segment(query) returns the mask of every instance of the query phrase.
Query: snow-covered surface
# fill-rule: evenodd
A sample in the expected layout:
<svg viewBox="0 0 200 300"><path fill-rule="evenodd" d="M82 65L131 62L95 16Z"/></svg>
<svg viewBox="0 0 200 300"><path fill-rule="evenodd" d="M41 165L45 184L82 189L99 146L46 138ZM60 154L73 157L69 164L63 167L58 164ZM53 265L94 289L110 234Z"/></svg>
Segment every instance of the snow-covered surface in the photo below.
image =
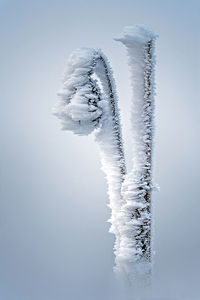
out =
<svg viewBox="0 0 200 300"><path fill-rule="evenodd" d="M155 64L154 45L156 36L149 30L144 27L139 25L134 27L126 27L122 36L116 40L121 41L126 47L128 58L128 62L131 73L131 83L133 92L131 108L132 142L132 148L133 166L131 171L126 176L122 189L122 194L125 201L121 208L118 218L120 221L120 245L116 252L116 270L120 272L124 271L131 281L135 277L147 275L147 279L151 273L152 263L152 232L152 215L151 199L152 183L152 151L153 127L154 105L154 68Z"/></svg>
<svg viewBox="0 0 200 300"><path fill-rule="evenodd" d="M123 31L120 37L114 39L114 40L123 42L126 46L131 48L135 48L136 44L139 46L140 44L141 46L143 45L150 40L155 40L157 37L157 35L144 25L137 25L133 26L126 26Z"/></svg>

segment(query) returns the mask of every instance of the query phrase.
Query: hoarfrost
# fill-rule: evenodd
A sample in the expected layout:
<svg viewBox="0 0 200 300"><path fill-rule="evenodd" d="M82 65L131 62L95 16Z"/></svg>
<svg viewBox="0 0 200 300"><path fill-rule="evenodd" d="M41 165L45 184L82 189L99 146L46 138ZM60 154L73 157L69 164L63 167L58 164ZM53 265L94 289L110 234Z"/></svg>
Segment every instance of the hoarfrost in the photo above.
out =
<svg viewBox="0 0 200 300"><path fill-rule="evenodd" d="M120 119L116 89L112 71L108 61L104 54L98 49L82 48L75 51L71 54L64 77L62 90L58 94L60 99L54 109L54 114L60 119L63 130L70 130L79 135L87 135L93 132L100 149L102 168L106 175L108 185L109 203L111 210L111 225L110 232L114 233L116 238L114 249L115 253L116 273L124 273L130 282L140 277L148 281L150 277L152 265L152 214L151 193L153 189L152 178L152 158L154 103L154 69L155 63L154 48L156 36L143 26L138 25L134 27L126 27L121 38L115 39L122 42L126 47L128 55L133 93L131 113L133 165L132 170L126 175L123 145L120 123Z"/></svg>
<svg viewBox="0 0 200 300"><path fill-rule="evenodd" d="M120 119L119 115L118 102L114 80L111 68L107 59L102 52L98 49L81 48L73 52L69 59L67 68L64 77L63 89L58 94L60 99L53 111L56 116L60 119L63 130L72 130L75 134L82 135L87 135L94 131L96 140L99 145L103 171L105 172L108 184L109 206L111 209L111 219L110 217L111 226L110 231L116 235L115 249L117 249L119 242L119 235L117 215L120 209L122 203L121 188L125 173L125 166L123 146L121 135ZM93 78L93 74L97 76L101 84L101 90L97 80Z"/></svg>
<svg viewBox="0 0 200 300"><path fill-rule="evenodd" d="M155 61L154 48L156 35L143 26L138 25L134 27L126 27L121 37L115 40L122 42L125 46L127 51L130 71L131 71L131 81L133 93L131 110L132 140L133 168L126 176L122 188L122 195L125 200L120 212L119 219L120 227L119 225L120 243L116 252L116 272L125 272L132 282L134 277L143 276L147 281L150 280L150 276L152 268L152 205L151 201L152 181L152 157L153 135L154 101L154 92L155 88L154 81L154 71Z"/></svg>

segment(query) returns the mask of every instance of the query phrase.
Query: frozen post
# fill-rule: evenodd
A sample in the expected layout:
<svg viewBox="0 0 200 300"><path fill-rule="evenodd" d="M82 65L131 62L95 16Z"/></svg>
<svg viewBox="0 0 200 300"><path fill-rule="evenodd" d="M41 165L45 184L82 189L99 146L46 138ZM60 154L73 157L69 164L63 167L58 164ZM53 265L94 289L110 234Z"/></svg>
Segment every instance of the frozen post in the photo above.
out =
<svg viewBox="0 0 200 300"><path fill-rule="evenodd" d="M60 98L53 111L56 116L60 119L63 130L70 130L79 135L87 135L95 131L95 137L100 149L102 168L106 175L108 185L109 203L111 210L111 216L110 221L111 225L110 232L114 233L116 239L114 248L118 249L120 239L119 237L118 220L117 216L120 210L123 200L121 193L122 183L124 179L126 171L120 121L117 96L114 79L111 68L107 59L100 49L80 48L72 53L69 59L66 71L64 75L63 86L61 90L58 94Z"/></svg>
<svg viewBox="0 0 200 300"><path fill-rule="evenodd" d="M83 48L74 51L69 58L67 69L64 75L63 88L59 93L60 99L54 109L54 113L61 120L62 130L70 130L79 135L87 135L95 131L95 137L100 149L102 166L107 178L109 199L109 205L111 209L111 232L115 234L116 239L114 248L115 256L116 272L127 278L131 284L137 279L149 279L151 274L152 258L152 205L151 201L152 181L152 148L153 126L154 98L154 49L155 35L142 26L126 27L123 36L119 39L127 48L131 73L131 81L133 89L133 96L131 112L133 156L133 168L127 175L124 154L117 95L112 71L106 56L98 49Z"/></svg>
<svg viewBox="0 0 200 300"><path fill-rule="evenodd" d="M152 157L153 135L154 101L154 69L155 61L154 52L155 34L149 30L142 26L137 25L133 27L126 27L121 38L115 40L122 42L125 46L128 54L129 66L131 73L131 83L133 91L131 113L133 166L131 171L127 174L122 188L122 192L125 204L122 206L120 216L122 224L120 230L121 241L120 246L116 254L116 267L117 271L124 271L129 278L131 282L136 278L140 277L148 279L151 277L152 265L152 203L151 199L152 185Z"/></svg>

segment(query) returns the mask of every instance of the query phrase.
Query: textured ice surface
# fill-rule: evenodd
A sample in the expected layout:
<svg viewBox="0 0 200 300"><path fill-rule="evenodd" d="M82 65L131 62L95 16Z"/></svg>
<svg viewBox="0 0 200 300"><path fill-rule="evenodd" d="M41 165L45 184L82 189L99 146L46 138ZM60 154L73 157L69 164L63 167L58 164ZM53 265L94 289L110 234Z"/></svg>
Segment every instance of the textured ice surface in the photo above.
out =
<svg viewBox="0 0 200 300"><path fill-rule="evenodd" d="M125 45L128 56L128 61L131 74L131 83L133 91L131 109L131 123L132 145L133 166L131 171L126 176L122 188L122 195L124 199L124 203L118 216L120 224L119 230L120 238L120 243L116 253L116 270L125 272L130 280L141 275L145 280L145 275L148 277L151 272L152 251L151 234L151 216L152 210L151 206L152 172L153 121L154 113L154 68L155 64L154 47L156 35L143 26L138 25L133 27L126 27L121 37L115 40L122 42Z"/></svg>

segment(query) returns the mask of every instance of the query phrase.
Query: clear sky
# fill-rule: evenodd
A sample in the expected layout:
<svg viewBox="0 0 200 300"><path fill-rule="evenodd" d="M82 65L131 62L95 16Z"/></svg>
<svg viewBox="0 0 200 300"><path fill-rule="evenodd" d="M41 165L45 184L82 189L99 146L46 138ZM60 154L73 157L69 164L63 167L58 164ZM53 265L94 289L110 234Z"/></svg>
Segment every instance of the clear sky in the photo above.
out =
<svg viewBox="0 0 200 300"><path fill-rule="evenodd" d="M129 127L129 117L131 90L126 54L122 45L112 40L117 37L126 25L145 24L159 35L156 47L157 62L156 73L157 94L156 99L156 127L154 161L154 179L161 187L160 192L153 195L154 201L155 235L155 264L154 299L181 299L196 300L200 298L199 288L200 268L200 238L199 229L200 225L199 180L199 122L200 107L199 102L200 62L199 35L200 21L199 17L200 5L199 0L167 0L98 1L92 0L18 1L0 0L1 62L1 92L0 129L1 133L0 224L0 300L97 300L126 299L115 286L112 270L114 259L112 250L114 237L108 233L109 225L106 221L110 215L104 175L100 168L99 152L92 136L78 137L69 132L59 131L59 122L50 112L57 99L56 93L60 86L60 82L67 58L73 49L84 46L101 48L110 60L116 80L122 117L123 133L126 143L127 160L130 160Z"/></svg>

